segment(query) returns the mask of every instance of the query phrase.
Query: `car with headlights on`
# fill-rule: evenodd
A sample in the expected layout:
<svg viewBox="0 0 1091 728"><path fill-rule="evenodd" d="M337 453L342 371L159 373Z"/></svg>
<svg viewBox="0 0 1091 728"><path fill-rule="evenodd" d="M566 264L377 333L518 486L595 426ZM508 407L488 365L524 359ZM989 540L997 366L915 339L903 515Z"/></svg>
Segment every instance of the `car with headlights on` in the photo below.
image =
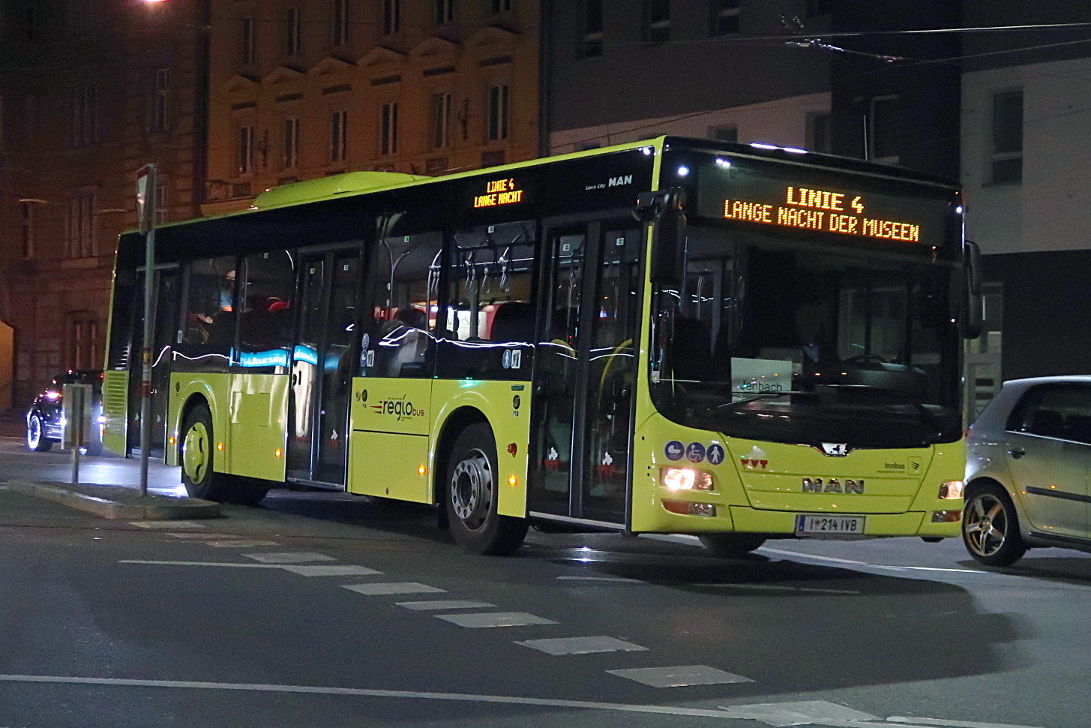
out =
<svg viewBox="0 0 1091 728"><path fill-rule="evenodd" d="M1032 547L1067 547L1091 552L1091 484L1091 376L1057 376L1007 381L970 428L962 534L965 545L974 559L987 566L1006 566L1016 562Z"/></svg>
<svg viewBox="0 0 1091 728"><path fill-rule="evenodd" d="M29 449L40 452L47 451L62 440L64 424L63 419L63 385L68 384L92 384L93 402L91 432L87 433L84 451L88 454L95 455L101 453L102 447L100 431L98 425L102 409L101 385L103 380L103 372L98 370L70 370L56 376L46 388L36 396L26 415L26 442Z"/></svg>

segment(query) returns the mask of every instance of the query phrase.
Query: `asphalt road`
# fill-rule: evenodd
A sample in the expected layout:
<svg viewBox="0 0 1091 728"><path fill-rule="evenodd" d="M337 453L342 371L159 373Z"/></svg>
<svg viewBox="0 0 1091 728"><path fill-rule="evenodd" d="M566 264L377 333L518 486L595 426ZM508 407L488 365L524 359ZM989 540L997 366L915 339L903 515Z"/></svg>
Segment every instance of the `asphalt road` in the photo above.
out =
<svg viewBox="0 0 1091 728"><path fill-rule="evenodd" d="M531 533L526 546L511 558L470 557L457 550L428 508L319 493L276 491L258 508L226 507L222 520L149 525L107 521L0 488L0 727L111 726L587 726L901 726L1086 728L1091 676L1091 557L1061 550L1032 551L1016 570L979 570L956 541L930 545L914 539L855 542L771 542L747 560L709 557L693 539ZM15 440L0 440L0 478L65 479L68 454L27 454ZM94 457L81 470L134 485L136 461ZM176 487L177 471L156 466L152 480L158 490Z"/></svg>

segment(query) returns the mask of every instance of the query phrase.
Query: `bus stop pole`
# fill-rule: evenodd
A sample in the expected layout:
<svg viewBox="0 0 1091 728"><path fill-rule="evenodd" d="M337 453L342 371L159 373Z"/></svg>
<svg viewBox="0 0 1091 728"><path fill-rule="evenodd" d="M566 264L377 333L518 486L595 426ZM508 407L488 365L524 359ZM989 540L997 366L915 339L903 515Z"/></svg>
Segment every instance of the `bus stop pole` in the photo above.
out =
<svg viewBox="0 0 1091 728"><path fill-rule="evenodd" d="M156 168L154 164L149 164L138 173L143 179L138 176L138 202L143 202L138 211L142 230L145 234L145 270L144 315L140 423L140 493L142 497L147 496L151 437L152 352L154 332L154 284L155 250Z"/></svg>

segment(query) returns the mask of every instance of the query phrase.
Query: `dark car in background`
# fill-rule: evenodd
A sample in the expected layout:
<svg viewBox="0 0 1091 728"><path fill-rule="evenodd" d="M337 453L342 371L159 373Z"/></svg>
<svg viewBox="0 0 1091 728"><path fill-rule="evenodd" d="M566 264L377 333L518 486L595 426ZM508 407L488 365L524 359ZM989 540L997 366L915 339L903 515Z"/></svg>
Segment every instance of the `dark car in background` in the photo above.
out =
<svg viewBox="0 0 1091 728"><path fill-rule="evenodd" d="M96 455L100 453L102 448L100 430L98 426L102 408L101 386L103 378L102 370L70 370L56 376L48 387L36 396L26 416L27 428L26 440L28 448L35 451L42 452L50 450L54 443L61 443L63 432L62 409L63 389L64 384L91 384L93 389L92 427L86 438L85 450L87 454Z"/></svg>

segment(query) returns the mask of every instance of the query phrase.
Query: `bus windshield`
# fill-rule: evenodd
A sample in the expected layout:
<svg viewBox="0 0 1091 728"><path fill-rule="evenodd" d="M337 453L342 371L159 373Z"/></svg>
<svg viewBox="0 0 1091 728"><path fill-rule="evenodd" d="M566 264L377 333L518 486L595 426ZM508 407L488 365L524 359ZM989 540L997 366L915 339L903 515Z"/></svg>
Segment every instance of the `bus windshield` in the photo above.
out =
<svg viewBox="0 0 1091 728"><path fill-rule="evenodd" d="M665 416L684 425L718 430L728 436L797 444L843 443L852 448L913 447L959 439L961 427L959 355L957 266L928 256L818 243L802 236L699 221L687 229L687 270L683 287L657 291L654 309L654 346L650 376L654 402Z"/></svg>

